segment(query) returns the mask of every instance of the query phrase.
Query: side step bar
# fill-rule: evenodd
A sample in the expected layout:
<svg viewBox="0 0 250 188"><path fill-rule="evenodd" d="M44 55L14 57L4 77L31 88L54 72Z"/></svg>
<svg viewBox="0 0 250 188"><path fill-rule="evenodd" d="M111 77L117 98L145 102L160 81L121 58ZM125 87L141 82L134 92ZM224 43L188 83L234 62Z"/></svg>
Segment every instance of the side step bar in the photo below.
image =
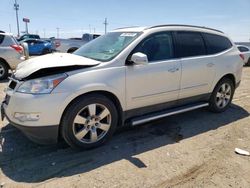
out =
<svg viewBox="0 0 250 188"><path fill-rule="evenodd" d="M176 108L161 112L155 113L141 117L139 117L132 119L132 126L134 126L145 123L162 118L182 113L193 110L209 106L209 103L197 103L199 104L189 105L188 105Z"/></svg>

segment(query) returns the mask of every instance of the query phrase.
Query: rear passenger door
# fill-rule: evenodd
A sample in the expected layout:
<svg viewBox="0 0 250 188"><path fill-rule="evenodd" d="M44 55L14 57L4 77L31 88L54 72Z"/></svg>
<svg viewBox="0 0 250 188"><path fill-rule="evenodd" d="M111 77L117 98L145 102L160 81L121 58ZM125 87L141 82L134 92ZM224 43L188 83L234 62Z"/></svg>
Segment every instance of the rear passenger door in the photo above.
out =
<svg viewBox="0 0 250 188"><path fill-rule="evenodd" d="M179 99L188 98L196 96L198 97L208 93L213 82L215 74L215 65L211 57L207 56L207 52L205 43L202 34L198 32L182 31L176 31L175 34L177 54L181 61L182 71L180 91Z"/></svg>

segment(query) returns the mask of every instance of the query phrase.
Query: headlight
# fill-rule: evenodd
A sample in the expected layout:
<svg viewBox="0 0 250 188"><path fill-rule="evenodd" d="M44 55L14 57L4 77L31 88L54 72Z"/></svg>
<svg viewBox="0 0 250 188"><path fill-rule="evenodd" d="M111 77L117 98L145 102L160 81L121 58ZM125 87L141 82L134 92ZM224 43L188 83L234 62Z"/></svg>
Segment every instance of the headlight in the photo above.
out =
<svg viewBox="0 0 250 188"><path fill-rule="evenodd" d="M52 90L68 76L65 74L56 74L58 75L49 76L41 78L30 80L26 81L21 84L17 90L17 92L23 93L38 94L46 94L51 93Z"/></svg>

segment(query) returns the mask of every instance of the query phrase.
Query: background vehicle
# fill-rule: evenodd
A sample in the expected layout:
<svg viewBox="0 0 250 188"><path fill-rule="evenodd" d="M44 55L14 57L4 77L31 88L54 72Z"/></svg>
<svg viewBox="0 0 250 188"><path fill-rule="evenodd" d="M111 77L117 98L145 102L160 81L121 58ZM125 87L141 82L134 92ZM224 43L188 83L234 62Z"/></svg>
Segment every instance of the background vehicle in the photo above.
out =
<svg viewBox="0 0 250 188"><path fill-rule="evenodd" d="M83 45L96 38L100 36L100 34L89 34L87 33L82 35L82 38L78 38L62 39L54 39L54 41L56 48L57 51L62 52L72 53Z"/></svg>
<svg viewBox="0 0 250 188"><path fill-rule="evenodd" d="M134 126L172 115L181 113L200 108L207 107L212 111L217 113L225 111L230 105L236 88L240 85L243 63L242 56L234 43L221 31L202 27L182 25L165 25L145 28L140 27L119 29L102 36L83 46L72 54L66 53L56 53L31 59L19 65L6 91L6 99L2 104L2 111L11 123L21 130L31 139L40 143L46 143L57 142L60 133L66 142L72 147L87 148L97 147L107 141L112 135L117 127L129 124Z"/></svg>
<svg viewBox="0 0 250 188"><path fill-rule="evenodd" d="M244 56L244 65L250 66L250 48L246 46L242 45L237 45L237 47L239 50Z"/></svg>
<svg viewBox="0 0 250 188"><path fill-rule="evenodd" d="M25 39L21 42L24 42L28 44L29 54L30 55L41 55L51 53L53 50L54 52L53 46L51 42L45 40L33 39Z"/></svg>
<svg viewBox="0 0 250 188"><path fill-rule="evenodd" d="M8 72L9 70L13 70L16 68L17 64L24 60L24 52L23 47L19 45L19 44L16 40L11 34L5 33L0 33L0 80L4 79L8 76Z"/></svg>
<svg viewBox="0 0 250 188"><path fill-rule="evenodd" d="M35 34L26 34L22 35L20 38L16 39L20 42L24 40L25 39L40 39L40 36Z"/></svg>

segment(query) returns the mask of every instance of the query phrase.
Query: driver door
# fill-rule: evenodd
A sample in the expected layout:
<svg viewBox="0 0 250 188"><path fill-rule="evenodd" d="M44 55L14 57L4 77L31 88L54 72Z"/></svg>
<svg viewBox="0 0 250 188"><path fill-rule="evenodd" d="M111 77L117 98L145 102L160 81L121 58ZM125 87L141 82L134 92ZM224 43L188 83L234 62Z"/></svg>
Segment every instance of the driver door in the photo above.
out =
<svg viewBox="0 0 250 188"><path fill-rule="evenodd" d="M178 59L174 59L173 41L171 32L162 32L150 36L145 39L134 49L132 53L140 52L146 54L148 58L148 64L144 65L128 65L126 69L126 96L127 106L128 110L159 104L176 101L178 97L180 89L181 67L180 61Z"/></svg>

